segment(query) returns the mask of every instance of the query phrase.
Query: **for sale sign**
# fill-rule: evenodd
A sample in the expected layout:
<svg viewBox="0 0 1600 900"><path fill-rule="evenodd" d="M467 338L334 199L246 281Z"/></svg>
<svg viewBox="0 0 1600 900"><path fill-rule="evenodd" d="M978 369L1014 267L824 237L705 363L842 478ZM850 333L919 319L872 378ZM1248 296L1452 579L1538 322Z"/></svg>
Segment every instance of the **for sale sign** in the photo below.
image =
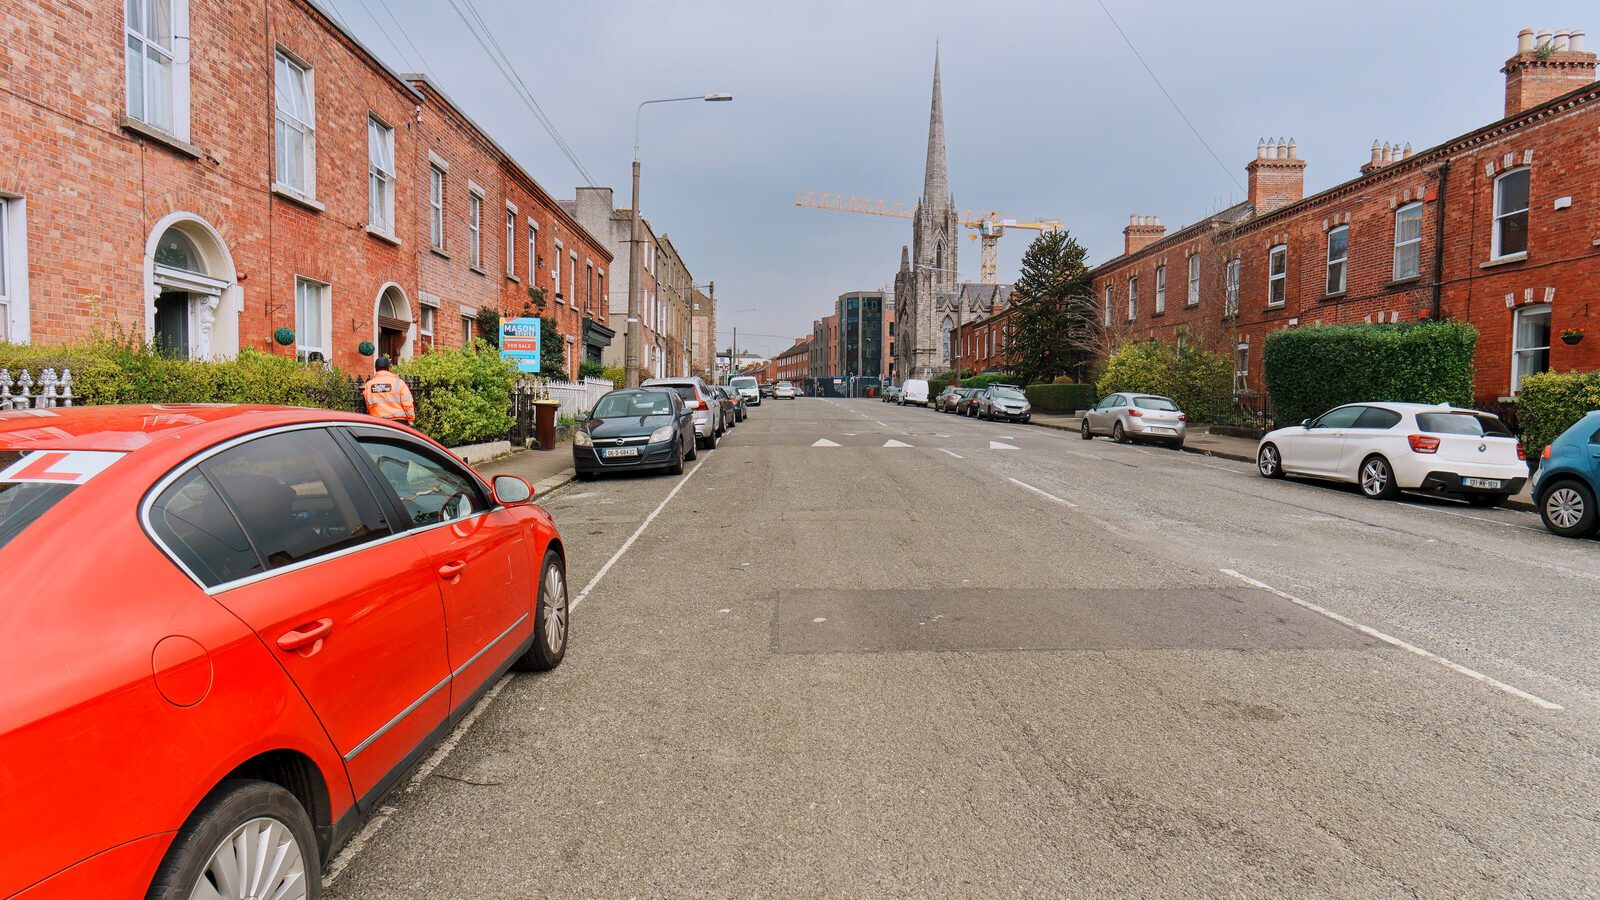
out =
<svg viewBox="0 0 1600 900"><path fill-rule="evenodd" d="M501 326L500 345L502 358L511 361L521 372L536 373L540 372L540 353L541 319L532 317L520 317L502 320Z"/></svg>

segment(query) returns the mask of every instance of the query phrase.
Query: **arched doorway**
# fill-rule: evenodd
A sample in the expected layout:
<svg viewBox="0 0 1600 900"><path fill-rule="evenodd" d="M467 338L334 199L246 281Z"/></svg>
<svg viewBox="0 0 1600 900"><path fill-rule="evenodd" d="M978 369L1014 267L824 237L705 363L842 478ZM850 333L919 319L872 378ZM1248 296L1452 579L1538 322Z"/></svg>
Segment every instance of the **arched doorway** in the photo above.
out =
<svg viewBox="0 0 1600 900"><path fill-rule="evenodd" d="M374 343L378 354L394 359L409 358L412 354L412 315L410 305L404 293L397 284L391 283L384 286L379 293L376 306Z"/></svg>
<svg viewBox="0 0 1600 900"><path fill-rule="evenodd" d="M146 280L145 336L157 351L174 357L197 359L234 357L238 349L238 320L242 302L241 290L235 282L235 270L229 251L215 230L201 219L178 212L163 219L152 231L146 250Z"/></svg>

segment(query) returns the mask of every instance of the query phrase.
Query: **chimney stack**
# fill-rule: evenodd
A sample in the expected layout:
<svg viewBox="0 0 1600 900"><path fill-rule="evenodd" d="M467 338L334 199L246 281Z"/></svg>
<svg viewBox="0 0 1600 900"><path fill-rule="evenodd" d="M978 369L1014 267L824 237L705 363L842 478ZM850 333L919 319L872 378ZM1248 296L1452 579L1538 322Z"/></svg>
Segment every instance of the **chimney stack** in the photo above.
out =
<svg viewBox="0 0 1600 900"><path fill-rule="evenodd" d="M1596 78L1596 55L1585 49L1584 32L1580 30L1540 30L1536 36L1532 29L1525 28L1519 34L1516 54L1508 60L1501 70L1506 75L1505 116L1513 116L1594 82Z"/></svg>
<svg viewBox="0 0 1600 900"><path fill-rule="evenodd" d="M1124 229L1125 243L1124 255L1131 254L1162 239L1167 229L1160 222L1159 216L1151 215L1131 215L1128 226Z"/></svg>
<svg viewBox="0 0 1600 900"><path fill-rule="evenodd" d="M1256 158L1247 165L1248 179L1248 198L1258 216L1303 199L1305 161L1298 157L1297 146L1292 137L1286 142L1280 138L1273 141L1263 139L1258 142Z"/></svg>

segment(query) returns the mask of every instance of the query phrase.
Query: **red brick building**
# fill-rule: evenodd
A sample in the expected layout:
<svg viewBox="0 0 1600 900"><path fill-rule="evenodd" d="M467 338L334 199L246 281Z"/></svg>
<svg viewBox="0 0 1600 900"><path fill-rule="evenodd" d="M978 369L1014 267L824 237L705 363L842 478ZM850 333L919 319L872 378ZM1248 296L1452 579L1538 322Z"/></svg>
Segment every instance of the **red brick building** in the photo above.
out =
<svg viewBox="0 0 1600 900"><path fill-rule="evenodd" d="M1479 329L1475 393L1482 404L1515 394L1521 376L1534 371L1600 368L1600 340L1564 344L1561 332L1595 330L1600 320L1600 84L1595 83L1596 56L1583 48L1583 32L1521 33L1516 54L1506 63L1505 117L1420 152L1378 145L1357 177L1309 197L1302 196L1305 161L1292 141L1262 142L1248 167L1248 201L1169 234L1153 215L1130 218L1123 254L1094 268L1094 284L1109 342L1131 337L1194 342L1235 355L1237 391L1261 391L1263 339L1272 330L1311 324L1401 322L1443 317L1469 322Z"/></svg>
<svg viewBox="0 0 1600 900"><path fill-rule="evenodd" d="M1011 358L1008 352L1012 307L1008 307L970 322L963 322L960 327L959 342L960 363L964 374L997 373L1005 370Z"/></svg>
<svg viewBox="0 0 1600 900"><path fill-rule="evenodd" d="M248 346L265 352L319 354L342 366L363 370L362 343L398 356L463 342L481 308L520 313L529 283L545 288L563 335L577 336L584 316L607 316L603 279L611 257L512 159L423 76L400 76L306 0L271 0L248 8L213 0L137 0L129 4L25 4L6 13L13 33L31 34L0 53L0 340L54 342L118 333L138 335L194 357L228 357ZM552 251L563 240L568 258L557 268Z"/></svg>
<svg viewBox="0 0 1600 900"><path fill-rule="evenodd" d="M789 381L797 385L802 383L809 374L811 337L797 338L794 345L778 354L773 361L774 379L778 381Z"/></svg>

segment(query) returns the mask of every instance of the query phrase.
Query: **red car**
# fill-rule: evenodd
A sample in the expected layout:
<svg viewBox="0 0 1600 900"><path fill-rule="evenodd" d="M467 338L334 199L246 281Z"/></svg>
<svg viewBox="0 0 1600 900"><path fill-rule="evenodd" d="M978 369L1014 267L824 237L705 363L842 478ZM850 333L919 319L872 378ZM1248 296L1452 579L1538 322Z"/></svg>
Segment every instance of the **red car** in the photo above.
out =
<svg viewBox="0 0 1600 900"><path fill-rule="evenodd" d="M387 792L507 669L548 670L562 662L568 638L568 604L562 539L525 480L503 474L489 484L440 446L407 429L357 415L315 410L235 406L142 406L0 411L0 877L4 898L316 898L323 865Z"/></svg>

